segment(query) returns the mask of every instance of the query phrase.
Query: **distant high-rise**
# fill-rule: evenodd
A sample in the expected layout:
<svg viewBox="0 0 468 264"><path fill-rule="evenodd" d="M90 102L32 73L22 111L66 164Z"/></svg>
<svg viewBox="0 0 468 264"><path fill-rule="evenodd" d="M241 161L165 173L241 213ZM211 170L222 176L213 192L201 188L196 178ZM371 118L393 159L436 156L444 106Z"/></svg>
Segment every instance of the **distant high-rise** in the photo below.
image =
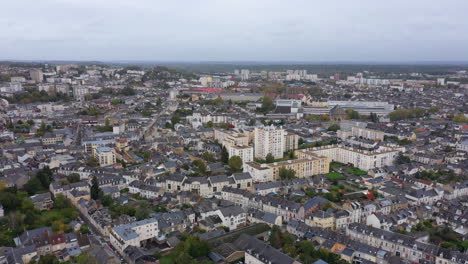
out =
<svg viewBox="0 0 468 264"><path fill-rule="evenodd" d="M250 71L247 69L242 69L240 73L241 77L242 80L246 80L250 79Z"/></svg>
<svg viewBox="0 0 468 264"><path fill-rule="evenodd" d="M444 86L445 84L445 79L443 78L437 78L437 85L440 86Z"/></svg>
<svg viewBox="0 0 468 264"><path fill-rule="evenodd" d="M38 69L31 69L30 71L30 75L31 79L38 83L41 83L43 80L43 74L42 70Z"/></svg>

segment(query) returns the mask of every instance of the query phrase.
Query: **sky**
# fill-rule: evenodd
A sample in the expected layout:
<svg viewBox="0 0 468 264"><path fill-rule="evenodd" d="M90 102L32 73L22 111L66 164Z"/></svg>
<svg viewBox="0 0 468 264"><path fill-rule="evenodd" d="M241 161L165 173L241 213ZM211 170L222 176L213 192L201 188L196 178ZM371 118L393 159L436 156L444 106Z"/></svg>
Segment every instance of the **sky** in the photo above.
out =
<svg viewBox="0 0 468 264"><path fill-rule="evenodd" d="M468 0L462 0L312 0L93 0L15 0L3 1L0 13L0 60L46 60L153 61L245 61L362 62L379 62L468 61Z"/></svg>

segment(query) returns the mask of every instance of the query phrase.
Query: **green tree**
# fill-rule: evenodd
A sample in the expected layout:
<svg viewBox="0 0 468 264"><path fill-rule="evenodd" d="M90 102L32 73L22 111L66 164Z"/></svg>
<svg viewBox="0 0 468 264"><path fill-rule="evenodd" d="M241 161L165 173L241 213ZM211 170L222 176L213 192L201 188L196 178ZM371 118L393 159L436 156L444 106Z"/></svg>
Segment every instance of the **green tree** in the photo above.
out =
<svg viewBox="0 0 468 264"><path fill-rule="evenodd" d="M267 113L274 109L274 106L272 98L268 96L264 96L262 100L262 105L261 110L263 113Z"/></svg>
<svg viewBox="0 0 468 264"><path fill-rule="evenodd" d="M453 122L468 123L468 118L464 116L466 115L462 114L458 114L456 115L452 118L452 120Z"/></svg>
<svg viewBox="0 0 468 264"><path fill-rule="evenodd" d="M211 128L215 127L214 126L213 122L212 121L208 121L206 124L206 127Z"/></svg>
<svg viewBox="0 0 468 264"><path fill-rule="evenodd" d="M42 184L38 178L34 176L30 179L28 181L23 187L26 192L30 195L33 195L39 192L44 190Z"/></svg>
<svg viewBox="0 0 468 264"><path fill-rule="evenodd" d="M295 173L297 173L292 169L288 169L284 167L281 167L279 170L279 177L284 180L289 179L293 179L295 177Z"/></svg>
<svg viewBox="0 0 468 264"><path fill-rule="evenodd" d="M81 225L79 232L82 234L89 234L90 232L89 226L85 224Z"/></svg>
<svg viewBox="0 0 468 264"><path fill-rule="evenodd" d="M0 203L3 207L6 213L7 212L12 211L17 209L17 208L21 207L22 202L20 198L16 195L13 193L5 191L1 191L3 192L0 192Z"/></svg>
<svg viewBox="0 0 468 264"><path fill-rule="evenodd" d="M40 181L42 186L46 189L48 189L51 182L52 182L53 178L53 173L51 169L47 166L45 166L45 167L37 172L36 176L39 180Z"/></svg>
<svg viewBox="0 0 468 264"><path fill-rule="evenodd" d="M36 135L39 136L44 136L47 130L47 127L45 122L43 120L40 125L40 127L37 132Z"/></svg>
<svg viewBox="0 0 468 264"><path fill-rule="evenodd" d="M403 164L410 163L411 161L409 157L407 156L405 156L401 153L400 152L395 160L395 163L399 165L399 164Z"/></svg>
<svg viewBox="0 0 468 264"><path fill-rule="evenodd" d="M55 196L54 203L54 209L58 209L73 208L71 201L68 199L62 194L58 194Z"/></svg>
<svg viewBox="0 0 468 264"><path fill-rule="evenodd" d="M226 147L223 146L221 152L221 161L226 164L228 163L229 158L229 154L226 148Z"/></svg>
<svg viewBox="0 0 468 264"><path fill-rule="evenodd" d="M278 249L282 247L281 234L281 232L278 226L274 225L270 232L269 241L270 245Z"/></svg>
<svg viewBox="0 0 468 264"><path fill-rule="evenodd" d="M275 162L275 157L270 153L268 153L265 159L266 163L271 163Z"/></svg>
<svg viewBox="0 0 468 264"><path fill-rule="evenodd" d="M334 124L330 126L329 126L327 130L330 131L336 132L336 131L340 129L340 126L338 124Z"/></svg>
<svg viewBox="0 0 468 264"><path fill-rule="evenodd" d="M75 183L80 181L80 175L77 173L71 173L71 174L67 176L67 179L69 183Z"/></svg>
<svg viewBox="0 0 468 264"><path fill-rule="evenodd" d="M242 166L243 162L241 158L242 157L236 156L232 156L228 161L228 166L230 167L233 172L240 172L242 170Z"/></svg>
<svg viewBox="0 0 468 264"><path fill-rule="evenodd" d="M143 200L144 201L140 201L140 203L138 207L135 212L135 217L139 220L147 219L149 216L150 212L149 208L149 204L148 202Z"/></svg>
<svg viewBox="0 0 468 264"><path fill-rule="evenodd" d="M120 91L120 94L127 96L131 96L136 94L136 92L133 88L129 87L126 87Z"/></svg>
<svg viewBox="0 0 468 264"><path fill-rule="evenodd" d="M181 119L180 119L179 115L175 114L174 114L171 119L171 123L174 128L175 124L179 123Z"/></svg>
<svg viewBox="0 0 468 264"><path fill-rule="evenodd" d="M98 180L96 176L94 176L91 182L92 184L90 188L90 193L91 199L96 200L98 200L100 195L101 190L100 189Z"/></svg>
<svg viewBox="0 0 468 264"><path fill-rule="evenodd" d="M195 171L202 175L205 175L207 170L207 167L204 161L197 159L199 160L194 160L191 164L195 166Z"/></svg>
<svg viewBox="0 0 468 264"><path fill-rule="evenodd" d="M111 100L111 104L113 105L117 105L122 103L121 99L117 98L115 98Z"/></svg>
<svg viewBox="0 0 468 264"><path fill-rule="evenodd" d="M347 109L349 110L346 110L346 114L348 119L359 119L360 117L359 113L356 111L351 109Z"/></svg>
<svg viewBox="0 0 468 264"><path fill-rule="evenodd" d="M202 154L202 158L208 162L214 162L215 160L213 153L209 152L205 152Z"/></svg>

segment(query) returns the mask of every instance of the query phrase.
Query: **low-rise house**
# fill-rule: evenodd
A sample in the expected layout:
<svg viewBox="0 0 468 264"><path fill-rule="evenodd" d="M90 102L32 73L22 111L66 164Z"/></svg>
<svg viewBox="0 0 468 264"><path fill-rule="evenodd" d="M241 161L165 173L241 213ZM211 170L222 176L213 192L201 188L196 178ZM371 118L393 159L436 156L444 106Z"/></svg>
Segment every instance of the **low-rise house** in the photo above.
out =
<svg viewBox="0 0 468 264"><path fill-rule="evenodd" d="M30 197L30 200L33 202L35 209L42 211L44 210L48 210L53 208L53 201L50 193L48 191L47 193L37 194Z"/></svg>
<svg viewBox="0 0 468 264"><path fill-rule="evenodd" d="M305 218L305 223L308 225L312 227L329 228L334 230L335 228L335 218L333 214L325 211L320 210L315 212L314 212L309 215Z"/></svg>
<svg viewBox="0 0 468 264"><path fill-rule="evenodd" d="M272 213L264 212L257 210L254 209L249 211L247 214L247 220L251 223L264 223L270 226L271 227L275 225L278 226L282 226L283 222L282 221L282 217L278 215L276 215Z"/></svg>

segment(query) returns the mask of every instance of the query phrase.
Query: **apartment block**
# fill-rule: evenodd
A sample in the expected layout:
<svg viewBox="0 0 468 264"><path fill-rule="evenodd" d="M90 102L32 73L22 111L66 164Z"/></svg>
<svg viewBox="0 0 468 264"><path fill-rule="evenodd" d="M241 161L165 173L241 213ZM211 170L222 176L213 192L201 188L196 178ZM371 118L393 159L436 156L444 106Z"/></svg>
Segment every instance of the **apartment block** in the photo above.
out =
<svg viewBox="0 0 468 264"><path fill-rule="evenodd" d="M354 166L363 170L368 170L392 165L399 152L399 151L394 149L385 147L381 147L377 149L372 151L362 150L340 145L332 145L323 147L306 149L310 152L318 155L327 157L333 161L335 161L346 164L350 163Z"/></svg>
<svg viewBox="0 0 468 264"><path fill-rule="evenodd" d="M285 151L285 129L278 129L273 126L268 127L260 128L255 128L254 133L254 146L255 148L254 155L256 158L265 159L268 154L271 154L277 159L283 158L283 155Z"/></svg>
<svg viewBox="0 0 468 264"><path fill-rule="evenodd" d="M252 146L240 145L233 145L227 147L227 150L230 158L234 156L238 156L242 159L243 163L249 162L253 161L253 157L254 149Z"/></svg>
<svg viewBox="0 0 468 264"><path fill-rule="evenodd" d="M95 157L98 161L100 166L106 166L111 165L116 163L116 155L113 148L107 147L98 147L94 149L94 155Z"/></svg>
<svg viewBox="0 0 468 264"><path fill-rule="evenodd" d="M124 225L117 226L112 228L110 234L110 242L116 250L122 254L125 249L129 246L142 247L141 242L150 239L155 238L159 235L158 222L156 218L150 218Z"/></svg>

